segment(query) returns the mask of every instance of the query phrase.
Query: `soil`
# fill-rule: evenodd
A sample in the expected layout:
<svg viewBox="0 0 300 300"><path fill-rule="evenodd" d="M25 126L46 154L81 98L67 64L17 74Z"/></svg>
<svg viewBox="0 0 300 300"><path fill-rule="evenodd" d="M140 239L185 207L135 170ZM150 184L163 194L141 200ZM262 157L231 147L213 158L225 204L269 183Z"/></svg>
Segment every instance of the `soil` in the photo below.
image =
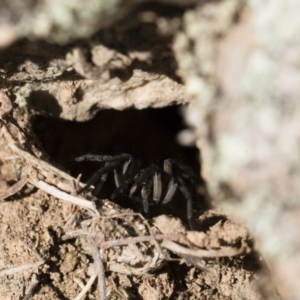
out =
<svg viewBox="0 0 300 300"><path fill-rule="evenodd" d="M87 193L84 198L95 201L100 215L96 215L90 211L60 200L44 191L33 186L28 182L25 187L1 203L0 219L1 233L1 246L0 255L1 269L0 299L77 299L84 286L95 276L95 261L94 250L98 248L103 265L107 299L265 299L260 287L268 272L262 257L255 250L253 240L245 227L235 222L219 210L202 205L196 206L197 231L190 231L185 220L185 205L174 205L184 200L177 196L174 200L175 204L167 209L156 208L150 219L146 219L139 214L142 206L134 204L127 200L119 202L122 206L105 199L100 200ZM59 120L39 117L34 119L32 127L36 135L36 143L40 145L44 157L55 165L86 151L86 145L93 144L92 151L99 151L100 143L104 148L109 146L105 142L105 130L96 131L98 138L91 134L80 143L89 127L101 129L104 120L109 120L114 123L113 115L105 116L106 112L89 123L65 123ZM131 118L126 117L123 124L119 114L117 128L124 128L123 137L117 144L119 151L129 144L131 149L137 139L148 151L138 148L138 153L150 153L158 158L167 157L163 145L161 153L152 153L151 149L158 148L148 136L156 136L155 141L173 139L178 131L185 127L176 121L176 110L169 109L166 113L177 126L175 132L170 133L168 127L158 126L155 132L155 126L144 127L142 120L149 126L149 120L159 120L158 115L164 113L158 111L130 112ZM34 164L30 153L16 152L7 146L7 142L2 144L1 164L1 194L6 191L17 182L16 173L30 181L34 169L38 177L54 185L65 181L46 166L39 170ZM172 153L197 169L196 151L173 144ZM188 250L209 252L208 255L197 254L191 255L182 254L164 244L167 238ZM99 289L96 279L85 294L84 299L99 299ZM127 129L131 126L129 120L139 120L139 126L144 138L135 136L137 130ZM79 169L70 168L74 177L80 173L92 174L90 165ZM141 158L148 164L151 159L145 156ZM140 239L133 242L129 238ZM107 189L112 189L109 183ZM153 237L158 237L155 243ZM58 151L57 144L61 145Z"/></svg>
<svg viewBox="0 0 300 300"><path fill-rule="evenodd" d="M128 210L122 210L117 206L107 202L101 206L100 214L111 215L126 214L121 217L114 219L106 219L100 218L96 220L90 217L83 211L76 211L76 207L70 204L63 203L41 191L27 188L24 192L21 200L13 200L2 203L1 214L1 229L2 235L0 257L2 268L7 269L25 264L43 262L40 266L32 267L18 273L1 277L1 299L19 299L25 295L36 276L38 284L33 292L32 299L73 299L81 292L82 286L90 279L93 262L91 247L80 233L82 229L82 221L88 228L88 232L98 240L112 240L131 236L146 234L146 226ZM262 299L253 286L259 276L259 272L262 268L261 258L254 252L231 258L215 258L201 259L206 269L199 269L183 260L165 261L151 268L145 266L154 259L155 249L152 243L145 242L141 244L120 246L101 251L101 255L106 266L105 279L108 299ZM207 230L200 232L209 233L214 232L213 237L208 243L210 247L220 244L220 240L231 240L237 236L244 235L245 230L242 226L234 225L235 231L228 229L224 232L224 227L233 225L231 221L221 221L224 217L219 212L212 210L201 216L201 222L211 223ZM85 299L97 299L97 287L96 282L88 292ZM72 236L78 230L79 237ZM67 239L69 233L71 237Z"/></svg>

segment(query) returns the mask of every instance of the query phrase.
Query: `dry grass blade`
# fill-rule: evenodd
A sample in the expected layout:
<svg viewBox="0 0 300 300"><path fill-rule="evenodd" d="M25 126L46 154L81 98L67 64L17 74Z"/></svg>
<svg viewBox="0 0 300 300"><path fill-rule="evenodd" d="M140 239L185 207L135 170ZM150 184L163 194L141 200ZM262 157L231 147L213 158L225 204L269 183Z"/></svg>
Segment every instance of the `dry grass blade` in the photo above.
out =
<svg viewBox="0 0 300 300"><path fill-rule="evenodd" d="M64 179L68 181L73 181L74 179L73 177L66 173L60 170L54 166L43 160L42 160L23 150L14 142L11 142L7 144L10 149L16 154L20 157L26 160L27 163L32 166L37 167L38 170L49 172ZM7 136L7 131L3 131Z"/></svg>
<svg viewBox="0 0 300 300"><path fill-rule="evenodd" d="M39 282L36 277L36 275L35 275L30 286L27 291L25 296L21 299L24 300L28 300L32 297L34 292L36 288L39 283Z"/></svg>
<svg viewBox="0 0 300 300"><path fill-rule="evenodd" d="M93 246L92 249L93 254L94 264L97 274L96 274L98 278L99 298L99 300L104 300L106 299L106 295L105 276L105 272L103 263L101 258L99 254L99 251L97 247Z"/></svg>
<svg viewBox="0 0 300 300"><path fill-rule="evenodd" d="M105 276L105 272L103 263L101 258L99 254L99 249L94 245L94 241L92 237L87 237L87 240L91 248L94 261L94 268L96 275L94 276L98 276L99 299L100 300L105 300L106 298L106 293ZM86 225L82 224L83 231L87 231Z"/></svg>
<svg viewBox="0 0 300 300"><path fill-rule="evenodd" d="M27 263L16 267L12 267L7 269L4 269L0 271L0 277L11 275L21 272L25 271L25 270L38 267L44 263L44 261L39 261L35 263Z"/></svg>
<svg viewBox="0 0 300 300"><path fill-rule="evenodd" d="M168 234L170 235L161 234L157 234L153 236L145 236L131 237L122 239L112 240L100 243L98 246L102 249L107 249L116 246L122 246L130 244L134 244L142 242L152 242L155 240L162 240L167 239L174 240L178 241L180 237L179 236L174 234L174 235Z"/></svg>
<svg viewBox="0 0 300 300"><path fill-rule="evenodd" d="M191 249L181 246L178 244L174 242L168 240L164 240L161 245L162 247L167 249L179 255L184 257L189 256L197 257L201 258L206 257L230 257L240 255L246 252L246 249L243 247L239 248L227 247L223 247L219 250L211 250L195 249Z"/></svg>
<svg viewBox="0 0 300 300"><path fill-rule="evenodd" d="M99 214L94 203L78 196L71 195L64 192L51 185L50 185L45 182L40 180L30 179L29 182L38 188L59 199L79 206L92 211L98 216L99 216Z"/></svg>
<svg viewBox="0 0 300 300"><path fill-rule="evenodd" d="M82 299L89 290L94 282L97 276L96 274L94 275L92 275L84 288L80 293L80 295L79 293L75 299L74 297L74 300L78 300Z"/></svg>
<svg viewBox="0 0 300 300"><path fill-rule="evenodd" d="M20 180L6 190L5 192L1 193L0 194L0 201L1 201L17 193L26 185L27 181L28 180L24 177L23 176Z"/></svg>

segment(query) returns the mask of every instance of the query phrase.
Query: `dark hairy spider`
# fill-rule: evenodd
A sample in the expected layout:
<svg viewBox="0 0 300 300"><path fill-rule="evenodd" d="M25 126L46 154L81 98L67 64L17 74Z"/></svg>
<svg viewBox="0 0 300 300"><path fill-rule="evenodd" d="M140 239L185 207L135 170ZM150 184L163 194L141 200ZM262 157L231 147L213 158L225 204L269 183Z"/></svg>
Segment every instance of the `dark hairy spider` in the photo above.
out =
<svg viewBox="0 0 300 300"><path fill-rule="evenodd" d="M187 202L186 214L189 225L192 230L196 227L193 213L194 205L194 200L197 194L196 187L201 181L200 177L196 175L190 167L174 159L168 159L164 160L163 171L158 166L153 164L148 167L141 169L141 162L135 159L129 154L121 154L116 156L87 154L82 156L75 158L75 162L93 161L101 163L101 167L88 179L84 188L78 192L81 193L93 185L94 186L93 195L97 196L106 181L108 174L113 171L114 176L114 180L116 188L111 195L110 199L114 199L120 195L125 195L142 203L144 214L149 215L151 205L166 205L173 199L177 189L181 192ZM167 188L163 188L163 178L168 180Z"/></svg>

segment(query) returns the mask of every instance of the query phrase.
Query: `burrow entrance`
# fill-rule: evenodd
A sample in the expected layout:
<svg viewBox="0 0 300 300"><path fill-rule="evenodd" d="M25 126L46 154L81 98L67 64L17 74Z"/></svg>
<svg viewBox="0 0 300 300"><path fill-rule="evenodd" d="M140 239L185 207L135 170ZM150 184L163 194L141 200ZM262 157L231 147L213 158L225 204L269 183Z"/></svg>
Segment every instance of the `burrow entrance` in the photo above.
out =
<svg viewBox="0 0 300 300"><path fill-rule="evenodd" d="M142 168L154 163L162 168L164 159L173 158L193 168L196 174L200 173L199 150L195 147L188 147L180 145L177 141L178 133L186 128L181 115L181 106L172 106L167 108L157 109L148 109L142 110L130 109L122 111L110 110L104 110L99 112L94 119L86 122L75 122L41 116L33 117L32 129L38 137L46 153L54 160L59 162L75 177L82 173L81 181L85 182L100 166L94 162L77 163L70 165L66 163L76 157L89 153L109 155L117 155L123 153L129 153L142 162ZM171 206L151 209L153 216L164 213L168 213L185 219L186 201L178 191ZM121 206L139 211L142 208L140 204L133 203L124 197L118 197L116 201ZM101 198L108 198L114 189L112 174L108 179L101 193Z"/></svg>

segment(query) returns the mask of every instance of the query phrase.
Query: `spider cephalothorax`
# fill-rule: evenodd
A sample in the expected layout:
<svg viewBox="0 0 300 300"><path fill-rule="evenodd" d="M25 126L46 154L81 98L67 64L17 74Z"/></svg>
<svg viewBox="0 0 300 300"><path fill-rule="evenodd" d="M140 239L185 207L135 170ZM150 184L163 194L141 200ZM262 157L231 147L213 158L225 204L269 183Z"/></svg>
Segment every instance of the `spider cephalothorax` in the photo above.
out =
<svg viewBox="0 0 300 300"><path fill-rule="evenodd" d="M107 178L108 173L113 172L116 188L111 195L111 200L122 194L142 202L144 212L147 216L149 214L150 206L156 204L166 205L172 200L177 190L179 189L187 202L187 218L191 229L195 229L193 212L194 204L194 200L196 193L196 187L201 181L199 176L196 176L191 168L174 159L165 159L162 171L158 166L153 164L146 168L141 169L140 161L136 160L129 154L122 154L115 156L88 154L75 158L75 162L92 161L101 163L101 167L91 176L87 182L85 187L78 192L81 193L92 185L95 186L93 193L96 197L98 195ZM167 188L163 188L162 181L162 177L169 179Z"/></svg>

